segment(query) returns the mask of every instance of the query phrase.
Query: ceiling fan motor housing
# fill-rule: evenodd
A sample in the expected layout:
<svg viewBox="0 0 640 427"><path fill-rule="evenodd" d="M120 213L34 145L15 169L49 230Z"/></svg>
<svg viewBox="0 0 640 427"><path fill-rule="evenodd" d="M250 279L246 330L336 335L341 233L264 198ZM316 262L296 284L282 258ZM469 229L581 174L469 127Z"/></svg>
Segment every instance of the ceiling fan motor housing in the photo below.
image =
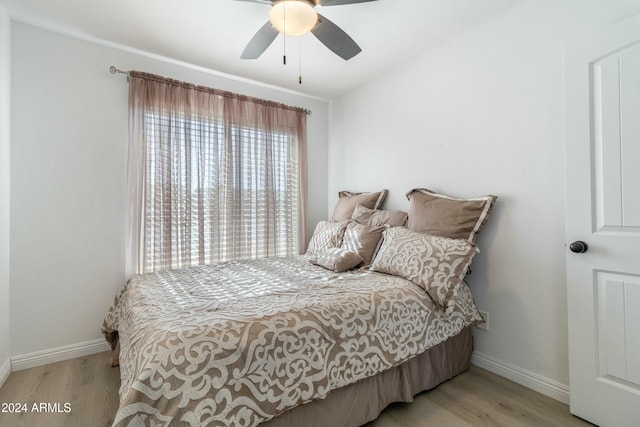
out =
<svg viewBox="0 0 640 427"><path fill-rule="evenodd" d="M278 31L289 36L300 36L309 32L316 24L318 20L318 16L312 4L306 0L282 0L277 2L273 5L269 15L270 21Z"/></svg>

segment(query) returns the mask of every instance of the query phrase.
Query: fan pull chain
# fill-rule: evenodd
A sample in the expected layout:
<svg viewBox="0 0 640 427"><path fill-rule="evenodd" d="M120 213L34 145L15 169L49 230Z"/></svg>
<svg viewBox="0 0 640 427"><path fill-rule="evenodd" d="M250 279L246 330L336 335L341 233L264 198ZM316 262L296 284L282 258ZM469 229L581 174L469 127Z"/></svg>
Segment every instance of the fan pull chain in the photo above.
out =
<svg viewBox="0 0 640 427"><path fill-rule="evenodd" d="M299 37L299 84L302 84L302 37Z"/></svg>

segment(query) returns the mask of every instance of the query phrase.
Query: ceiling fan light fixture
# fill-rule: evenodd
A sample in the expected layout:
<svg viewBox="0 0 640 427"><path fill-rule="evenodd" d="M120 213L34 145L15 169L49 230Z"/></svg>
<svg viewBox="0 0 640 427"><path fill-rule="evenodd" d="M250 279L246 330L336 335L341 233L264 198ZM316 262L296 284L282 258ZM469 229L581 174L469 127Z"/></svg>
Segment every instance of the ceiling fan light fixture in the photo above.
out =
<svg viewBox="0 0 640 427"><path fill-rule="evenodd" d="M317 22L318 16L313 6L305 0L284 0L278 2L273 5L269 17L272 24L278 31L289 36L299 36L307 33L313 29Z"/></svg>

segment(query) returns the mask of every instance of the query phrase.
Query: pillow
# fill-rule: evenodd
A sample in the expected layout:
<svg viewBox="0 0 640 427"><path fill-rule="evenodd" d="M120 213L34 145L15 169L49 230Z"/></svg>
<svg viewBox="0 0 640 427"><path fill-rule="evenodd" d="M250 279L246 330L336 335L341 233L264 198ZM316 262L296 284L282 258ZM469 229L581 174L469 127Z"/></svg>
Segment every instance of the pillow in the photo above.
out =
<svg viewBox="0 0 640 427"><path fill-rule="evenodd" d="M387 194L387 190L383 190L379 192L367 193L356 193L345 191L338 192L339 200L335 207L332 219L335 221L341 221L351 219L351 218L356 206L359 204L371 209L376 209L381 206Z"/></svg>
<svg viewBox="0 0 640 427"><path fill-rule="evenodd" d="M474 244L478 233L482 230L490 215L497 197L492 195L468 199L458 199L436 193L426 189L415 189L406 194L410 202L410 206L407 226L410 230L457 239L464 239Z"/></svg>
<svg viewBox="0 0 640 427"><path fill-rule="evenodd" d="M379 246L380 240L385 227L374 227L353 222L352 222L347 225L341 248L357 253L361 258L365 265L369 265L370 264L375 253Z"/></svg>
<svg viewBox="0 0 640 427"><path fill-rule="evenodd" d="M327 221L320 221L317 225L308 246L307 253L321 253L330 248L338 248L341 246L343 237L348 221L339 222Z"/></svg>
<svg viewBox="0 0 640 427"><path fill-rule="evenodd" d="M451 313L453 309L458 286L462 281L477 249L475 245L465 240L455 239L415 232L402 227L393 227L385 230L383 234L383 242L370 268L375 271L396 275L411 281L427 291L436 304L446 309L447 314Z"/></svg>
<svg viewBox="0 0 640 427"><path fill-rule="evenodd" d="M394 210L378 210L370 209L362 205L357 205L352 215L352 219L361 224L376 226L406 226L408 215L406 212Z"/></svg>
<svg viewBox="0 0 640 427"><path fill-rule="evenodd" d="M363 261L362 257L356 253L342 248L329 248L323 252L315 254L311 257L310 262L336 272L342 272L355 267Z"/></svg>

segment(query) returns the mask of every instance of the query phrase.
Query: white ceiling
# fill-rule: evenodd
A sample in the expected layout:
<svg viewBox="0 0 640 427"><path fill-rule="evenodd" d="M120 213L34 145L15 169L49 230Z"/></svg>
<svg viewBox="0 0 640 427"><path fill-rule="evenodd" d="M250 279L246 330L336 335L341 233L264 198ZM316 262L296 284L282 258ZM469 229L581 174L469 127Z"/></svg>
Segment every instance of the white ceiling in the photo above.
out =
<svg viewBox="0 0 640 427"><path fill-rule="evenodd" d="M240 54L253 35L268 19L269 5L231 0L0 0L14 20L84 37L95 38L141 50L209 69L285 88L324 99L332 99L421 53L505 11L523 0L380 0L352 5L317 7L318 11L346 31L362 47L362 53L346 62L335 55L310 34L298 38L286 37L287 66L283 65L283 39L281 34L258 60L240 60ZM303 83L298 85L300 51Z"/></svg>

